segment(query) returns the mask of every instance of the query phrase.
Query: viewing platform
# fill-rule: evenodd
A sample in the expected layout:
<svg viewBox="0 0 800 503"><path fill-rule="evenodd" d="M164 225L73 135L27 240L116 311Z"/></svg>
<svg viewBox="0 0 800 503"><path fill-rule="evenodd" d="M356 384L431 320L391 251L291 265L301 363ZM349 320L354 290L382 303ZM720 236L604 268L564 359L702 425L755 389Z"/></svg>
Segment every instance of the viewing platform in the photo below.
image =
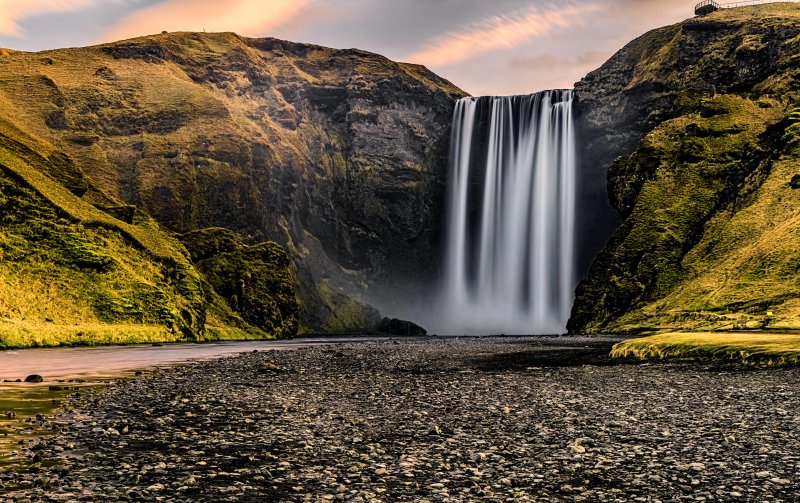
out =
<svg viewBox="0 0 800 503"><path fill-rule="evenodd" d="M705 0L695 5L695 16L704 16L712 13L720 9L727 8L732 8L771 3L776 0L748 0L736 2L725 3L721 4L713 0Z"/></svg>

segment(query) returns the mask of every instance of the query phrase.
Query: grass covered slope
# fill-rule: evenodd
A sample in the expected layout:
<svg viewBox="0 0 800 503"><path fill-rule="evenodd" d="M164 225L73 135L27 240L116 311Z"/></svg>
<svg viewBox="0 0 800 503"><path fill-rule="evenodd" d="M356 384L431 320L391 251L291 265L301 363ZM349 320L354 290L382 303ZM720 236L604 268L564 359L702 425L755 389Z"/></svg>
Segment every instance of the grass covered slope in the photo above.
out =
<svg viewBox="0 0 800 503"><path fill-rule="evenodd" d="M272 240L292 251L305 325L320 329L342 319L315 286L325 281L339 297L353 289L363 294L376 278L425 279L435 264L430 259L436 252L448 132L454 98L465 93L423 67L395 62L360 50L339 50L272 39L250 39L231 33L165 33L95 46L30 53L11 51L0 56L0 114L22 132L51 144L75 163L99 190L152 216L165 229L181 234L207 228L227 228L240 234L249 246Z"/></svg>
<svg viewBox="0 0 800 503"><path fill-rule="evenodd" d="M611 356L617 358L633 358L647 360L698 360L734 362L746 365L763 365L772 366L795 365L800 364L800 334L732 333L683 333L665 333L642 338L632 339L618 343L612 349Z"/></svg>
<svg viewBox="0 0 800 503"><path fill-rule="evenodd" d="M163 341L201 338L203 329L204 309L199 276L182 253L180 244L159 232L154 224L148 229L119 221L82 200L13 153L25 147L4 136L0 148L0 308L0 345L10 347Z"/></svg>
<svg viewBox="0 0 800 503"><path fill-rule="evenodd" d="M570 327L573 332L639 332L674 330L715 331L735 328L800 329L800 235L800 157L798 135L800 86L800 5L771 4L755 7L725 10L654 32L637 41L639 50L622 54L635 69L627 81L628 93L643 93L643 85L663 108L647 112L658 118L633 152L618 159L609 169L608 180L612 202L625 220L593 266L588 279L580 285Z"/></svg>
<svg viewBox="0 0 800 503"><path fill-rule="evenodd" d="M272 241L251 246L245 245L239 235L227 229L213 228L188 233L181 238L186 245L197 268L201 272L211 289L225 300L226 304L246 322L260 331L275 337L291 337L298 332L298 309L290 260L283 248Z"/></svg>
<svg viewBox="0 0 800 503"><path fill-rule="evenodd" d="M149 217L106 196L83 177L80 168L44 142L29 137L0 120L0 347L23 347L185 341L252 336L292 336L297 324L280 322L258 331L236 314L228 315L221 327L206 331L207 314L215 321L227 306L213 302L215 293L203 280L180 241L165 232ZM291 288L275 301L286 306L287 312L296 309ZM274 264L274 271L288 271L288 263Z"/></svg>

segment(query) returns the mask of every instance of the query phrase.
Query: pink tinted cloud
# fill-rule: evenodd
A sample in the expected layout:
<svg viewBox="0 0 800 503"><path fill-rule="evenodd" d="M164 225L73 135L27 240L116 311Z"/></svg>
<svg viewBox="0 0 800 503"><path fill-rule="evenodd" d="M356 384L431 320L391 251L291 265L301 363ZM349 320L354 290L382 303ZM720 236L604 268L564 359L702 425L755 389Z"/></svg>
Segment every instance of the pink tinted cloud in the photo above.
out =
<svg viewBox="0 0 800 503"><path fill-rule="evenodd" d="M583 15L597 10L599 6L591 4L580 6L558 7L546 9L531 8L508 15L490 17L479 23L468 26L463 29L443 35L418 51L405 57L406 61L421 63L433 67L444 67L459 63L478 55L500 49L508 49L518 46L535 38L544 36L556 29L570 27L580 23Z"/></svg>
<svg viewBox="0 0 800 503"><path fill-rule="evenodd" d="M136 37L165 31L231 31L244 35L264 36L269 31L282 25L302 12L309 5L309 0L169 0L163 3L141 10L129 16L101 36L99 41L104 42Z"/></svg>
<svg viewBox="0 0 800 503"><path fill-rule="evenodd" d="M15 37L22 35L22 30L19 25L18 22L25 18L39 14L80 9L94 3L92 0L0 0L0 35L11 36Z"/></svg>

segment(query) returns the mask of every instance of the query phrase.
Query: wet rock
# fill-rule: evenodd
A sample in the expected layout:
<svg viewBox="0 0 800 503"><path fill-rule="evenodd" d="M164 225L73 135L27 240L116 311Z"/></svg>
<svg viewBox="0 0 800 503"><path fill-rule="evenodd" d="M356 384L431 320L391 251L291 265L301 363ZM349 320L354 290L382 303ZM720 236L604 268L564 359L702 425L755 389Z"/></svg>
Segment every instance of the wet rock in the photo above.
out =
<svg viewBox="0 0 800 503"><path fill-rule="evenodd" d="M380 332L398 336L426 336L428 331L413 322L397 319L398 318L389 319L388 317L384 317L377 327L378 331Z"/></svg>
<svg viewBox="0 0 800 503"><path fill-rule="evenodd" d="M31 383L40 383L44 381L43 377L41 375L37 374L34 374L27 376L24 381L24 382Z"/></svg>

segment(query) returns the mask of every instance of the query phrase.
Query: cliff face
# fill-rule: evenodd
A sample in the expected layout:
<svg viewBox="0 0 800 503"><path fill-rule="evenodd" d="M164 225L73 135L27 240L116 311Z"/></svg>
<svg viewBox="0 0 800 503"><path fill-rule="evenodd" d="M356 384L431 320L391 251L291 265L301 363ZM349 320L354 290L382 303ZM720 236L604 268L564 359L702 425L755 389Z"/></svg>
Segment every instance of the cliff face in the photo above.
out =
<svg viewBox="0 0 800 503"><path fill-rule="evenodd" d="M29 136L0 118L0 347L15 347L155 342L279 336L293 335L297 330L296 316L297 310L288 259L278 244L267 244L272 259L268 263L251 254L238 259L251 276L269 278L269 292L285 293L258 299L259 317L247 316L253 308L221 299L212 286L197 269L180 241L160 228L152 218L100 191L65 155L46 142ZM213 260L224 259L224 250L213 250L207 255Z"/></svg>
<svg viewBox="0 0 800 503"><path fill-rule="evenodd" d="M32 53L9 52L0 57L0 107L17 128L52 144L103 192L154 217L164 227L180 234L216 226L235 231L250 245L271 239L285 246L295 265L304 325L314 328L346 330L376 323L376 313L348 297L370 297L370 286L388 282L411 285L430 278L438 252L447 147L453 100L464 93L420 66L395 63L377 55L355 50L342 51L269 39L249 39L230 34L176 33L142 38L95 47Z"/></svg>
<svg viewBox="0 0 800 503"><path fill-rule="evenodd" d="M740 325L800 328L800 285L796 280L800 253L796 245L800 210L797 130L799 117L795 109L800 92L800 5L768 4L762 6L721 10L711 15L650 32L622 49L606 64L576 85L582 137L590 139L583 153L585 168L597 172L609 165L607 181L610 200L623 222L593 264L587 280L579 286L569 329L574 332L627 331L668 328L711 329Z"/></svg>

